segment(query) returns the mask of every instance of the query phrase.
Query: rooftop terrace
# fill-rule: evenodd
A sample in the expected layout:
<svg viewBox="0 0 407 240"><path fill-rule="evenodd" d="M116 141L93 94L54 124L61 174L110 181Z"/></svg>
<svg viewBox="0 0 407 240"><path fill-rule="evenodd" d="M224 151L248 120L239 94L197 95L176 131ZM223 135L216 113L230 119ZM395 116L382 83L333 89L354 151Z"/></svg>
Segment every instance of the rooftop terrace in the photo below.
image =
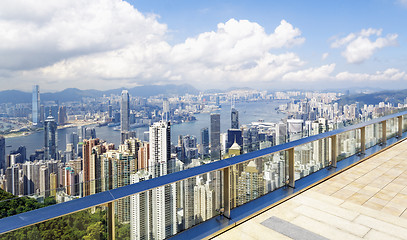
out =
<svg viewBox="0 0 407 240"><path fill-rule="evenodd" d="M365 160L351 168L321 183L314 186L284 202L249 220L215 237L219 240L234 239L359 239L407 239L407 141L404 141L380 153Z"/></svg>

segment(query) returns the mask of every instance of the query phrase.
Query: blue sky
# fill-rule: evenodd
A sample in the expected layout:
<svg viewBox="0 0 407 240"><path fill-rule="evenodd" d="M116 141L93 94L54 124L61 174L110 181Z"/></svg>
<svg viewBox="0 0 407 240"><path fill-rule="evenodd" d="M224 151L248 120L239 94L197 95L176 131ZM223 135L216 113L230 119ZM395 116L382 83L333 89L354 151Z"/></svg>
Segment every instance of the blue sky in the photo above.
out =
<svg viewBox="0 0 407 240"><path fill-rule="evenodd" d="M57 90L69 87L103 89L151 84L191 84L199 88L255 87L261 89L288 89L292 88L315 89L352 87L395 88L407 88L407 31L404 25L407 21L407 0L313 1L288 0L284 1L166 1L129 0L125 2L118 0L62 0L58 1L44 0L40 6L34 0L4 0L0 4L0 81L2 89L14 88L28 90L32 84L40 84L42 89Z"/></svg>
<svg viewBox="0 0 407 240"><path fill-rule="evenodd" d="M378 68L383 65L383 61L390 61L391 66L400 68L407 65L407 28L403 26L407 21L407 5L403 6L399 1L383 0L374 0L308 1L293 0L283 1L174 1L168 0L164 1L133 0L127 1L144 13L156 14L160 16L159 21L167 24L171 32L169 41L173 43L182 43L187 37L192 37L204 32L215 30L217 24L233 18L238 19L246 19L258 23L270 33L283 18L300 29L306 40L303 46L295 50L314 64L322 64L321 55L327 51L338 64L343 64L343 70L375 70L370 64ZM399 45L393 48L388 48L375 54L376 59L372 58L369 64L348 65L338 50L330 49L330 40L336 36L345 36L352 32L356 32L368 28L383 29L383 33L397 33Z"/></svg>

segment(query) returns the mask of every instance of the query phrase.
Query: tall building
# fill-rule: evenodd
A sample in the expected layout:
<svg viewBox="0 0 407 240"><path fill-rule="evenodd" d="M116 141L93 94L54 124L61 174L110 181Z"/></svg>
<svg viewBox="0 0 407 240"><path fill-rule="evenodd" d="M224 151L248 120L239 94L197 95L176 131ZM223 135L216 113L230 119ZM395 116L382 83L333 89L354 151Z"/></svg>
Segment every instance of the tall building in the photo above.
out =
<svg viewBox="0 0 407 240"><path fill-rule="evenodd" d="M84 189L83 190L84 196L87 196L91 194L91 180L93 180L92 176L93 176L92 172L95 170L91 167L95 165L91 164L94 160L92 155L93 151L92 151L95 146L99 145L99 139L94 139L86 140L86 138L83 142L83 152L82 150L83 156L82 168L83 170L83 180L84 184L83 185Z"/></svg>
<svg viewBox="0 0 407 240"><path fill-rule="evenodd" d="M83 138L88 139L95 139L96 137L96 129L94 128L85 128L85 137Z"/></svg>
<svg viewBox="0 0 407 240"><path fill-rule="evenodd" d="M49 170L47 166L44 165L40 167L39 179L39 183L40 195L45 196L43 197L48 197L50 192L49 193L50 187L50 181Z"/></svg>
<svg viewBox="0 0 407 240"><path fill-rule="evenodd" d="M130 129L129 117L130 113L129 102L129 94L127 90L123 90L121 96L121 107L120 111L121 127L121 132L128 132ZM122 144L124 141L124 139L122 139Z"/></svg>
<svg viewBox="0 0 407 240"><path fill-rule="evenodd" d="M44 114L46 114L50 115L54 118L57 123L58 123L58 119L59 119L58 115L59 111L59 106L55 104L54 105L46 106L44 108ZM47 116L48 115L45 115L45 121Z"/></svg>
<svg viewBox="0 0 407 240"><path fill-rule="evenodd" d="M242 130L238 129L229 129L227 132L227 140L226 149L228 149L236 142L239 146L243 146L243 143Z"/></svg>
<svg viewBox="0 0 407 240"><path fill-rule="evenodd" d="M211 125L210 124L211 132L211 140L211 160L216 160L220 159L220 152L221 148L220 143L220 114L216 113L212 113L210 117Z"/></svg>
<svg viewBox="0 0 407 240"><path fill-rule="evenodd" d="M112 172L113 176L115 176L112 180L113 188L117 188L125 186L130 184L130 177L131 169L134 164L135 159L135 155L128 151L119 151L112 155L113 156L112 161ZM119 199L115 205L117 218L120 223L128 223L130 220L130 198L126 197L128 198Z"/></svg>
<svg viewBox="0 0 407 240"><path fill-rule="evenodd" d="M11 193L15 195L19 195L19 169L18 164L14 164L6 169L6 182L7 180L6 190Z"/></svg>
<svg viewBox="0 0 407 240"><path fill-rule="evenodd" d="M57 125L54 118L50 114L46 120L45 119L44 134L44 146L45 144L44 158L45 160L56 159L57 159Z"/></svg>
<svg viewBox="0 0 407 240"><path fill-rule="evenodd" d="M151 202L152 212L151 216L152 222L152 234L154 239L164 239L176 233L177 229L176 208L176 184L174 183L169 185L156 188L151 191L151 195L152 203ZM167 165L170 160L171 149L170 134L170 122L159 121L153 124L150 128L150 150L149 173L152 177L158 177L167 174Z"/></svg>
<svg viewBox="0 0 407 240"><path fill-rule="evenodd" d="M168 121L170 117L170 105L168 100L166 99L164 99L163 104L163 120Z"/></svg>
<svg viewBox="0 0 407 240"><path fill-rule="evenodd" d="M204 128L202 129L201 130L201 154L203 159L204 159L208 156L209 152L209 132L208 128Z"/></svg>
<svg viewBox="0 0 407 240"><path fill-rule="evenodd" d="M237 194L237 204L242 205L246 203L263 195L264 193L265 185L263 177L263 173L259 170L255 160L252 160L244 167L238 179L237 186L232 186L238 189Z"/></svg>
<svg viewBox="0 0 407 240"><path fill-rule="evenodd" d="M2 169L4 172L6 169L6 163L5 146L5 139L4 137L0 135L0 173Z"/></svg>
<svg viewBox="0 0 407 240"><path fill-rule="evenodd" d="M65 106L61 106L59 107L58 116L58 123L59 125L63 125L66 124L67 120L66 106L65 108Z"/></svg>
<svg viewBox="0 0 407 240"><path fill-rule="evenodd" d="M77 154L77 145L79 142L79 135L74 132L70 134L67 134L66 137L66 153L70 155L70 159L68 156L67 159L68 161L73 159L75 158Z"/></svg>
<svg viewBox="0 0 407 240"><path fill-rule="evenodd" d="M149 164L150 174L154 177L158 177L167 174L166 164L170 160L171 156L170 122L161 121L155 123L149 128L150 142L150 157Z"/></svg>
<svg viewBox="0 0 407 240"><path fill-rule="evenodd" d="M85 128L86 130L85 126L78 126L77 129L77 133L79 138L79 142L82 142L85 138Z"/></svg>
<svg viewBox="0 0 407 240"><path fill-rule="evenodd" d="M40 96L39 87L38 85L34 85L33 87L32 98L32 122L34 126L36 126L40 124L40 112L41 114L40 107Z"/></svg>
<svg viewBox="0 0 407 240"><path fill-rule="evenodd" d="M151 200L151 191L147 191L139 194L135 194L130 197L130 239L135 239L139 240L144 239L142 240L152 239L152 234L151 230L153 229L151 215L151 208L150 204ZM147 180L151 177L150 176L147 171L142 170L130 175L131 184Z"/></svg>
<svg viewBox="0 0 407 240"><path fill-rule="evenodd" d="M185 165L190 164L192 161L192 159L198 159L198 155L197 140L195 136L185 135L187 136L183 136L183 142L182 140L183 145L182 148L184 152L184 159L182 160Z"/></svg>
<svg viewBox="0 0 407 240"><path fill-rule="evenodd" d="M231 129L239 129L239 120L238 111L234 108L232 108L231 111Z"/></svg>

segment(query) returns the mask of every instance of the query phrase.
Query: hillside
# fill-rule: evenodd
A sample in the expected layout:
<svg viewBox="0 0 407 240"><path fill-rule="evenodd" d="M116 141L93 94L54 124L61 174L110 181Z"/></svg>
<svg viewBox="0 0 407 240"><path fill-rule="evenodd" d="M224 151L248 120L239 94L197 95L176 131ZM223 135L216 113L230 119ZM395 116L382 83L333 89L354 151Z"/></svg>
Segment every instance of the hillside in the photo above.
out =
<svg viewBox="0 0 407 240"><path fill-rule="evenodd" d="M122 88L103 91L97 90L82 90L75 88L69 88L62 91L57 92L53 93L41 93L41 101L57 101L61 102L76 101L80 100L84 97L89 97L94 98L101 97L104 95L108 96L112 94L116 95L120 94L122 90L127 88ZM147 97L159 95L170 95L174 94L183 95L187 93L194 94L200 93L197 89L190 85L177 85L172 84L168 85L154 85L140 86L128 89L131 96ZM0 103L11 103L15 104L20 103L30 103L32 96L30 92L25 92L17 90L6 90L4 91L0 91Z"/></svg>
<svg viewBox="0 0 407 240"><path fill-rule="evenodd" d="M354 94L346 96L344 96L337 102L341 105L350 104L357 102L361 104L373 104L373 105L377 104L381 102L389 102L393 104L404 103L404 100L407 96L407 89L403 89L405 90L386 91L382 91L369 94Z"/></svg>

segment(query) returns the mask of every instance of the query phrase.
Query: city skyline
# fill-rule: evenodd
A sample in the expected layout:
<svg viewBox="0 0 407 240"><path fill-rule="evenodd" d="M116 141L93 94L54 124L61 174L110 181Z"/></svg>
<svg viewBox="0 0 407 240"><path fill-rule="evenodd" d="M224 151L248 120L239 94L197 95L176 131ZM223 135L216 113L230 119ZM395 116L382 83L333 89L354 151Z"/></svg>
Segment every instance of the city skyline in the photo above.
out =
<svg viewBox="0 0 407 240"><path fill-rule="evenodd" d="M33 84L40 84L44 92L70 87L105 89L111 89L117 86L131 87L149 84L180 84L189 83L201 89L254 86L261 88L289 88L294 86L305 89L347 86L352 87L359 86L382 87L391 89L407 87L406 62L406 31L400 23L405 17L407 6L406 1L372 1L366 2L342 1L337 3L318 1L303 3L299 1L266 3L262 2L248 3L241 1L228 1L203 3L134 1L107 0L103 1L62 1L57 4L14 1L3 1L0 5L4 12L0 14L0 22L4 27L1 39L0 80L3 89L18 89L29 91Z"/></svg>

